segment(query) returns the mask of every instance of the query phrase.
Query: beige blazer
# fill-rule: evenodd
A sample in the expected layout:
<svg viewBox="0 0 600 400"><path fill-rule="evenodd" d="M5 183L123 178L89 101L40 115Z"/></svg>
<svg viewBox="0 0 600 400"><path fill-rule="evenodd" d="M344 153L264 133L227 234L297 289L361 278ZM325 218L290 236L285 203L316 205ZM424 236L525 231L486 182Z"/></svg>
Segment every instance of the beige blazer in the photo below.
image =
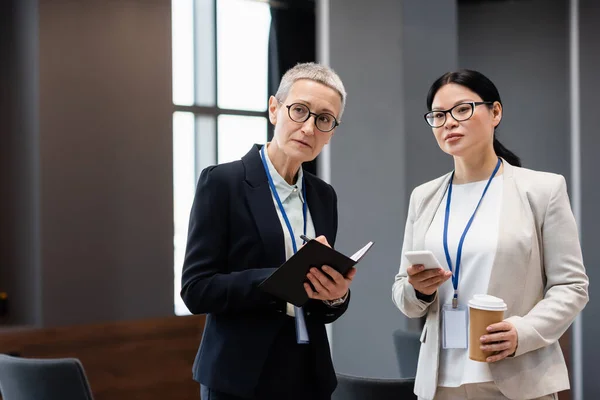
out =
<svg viewBox="0 0 600 400"><path fill-rule="evenodd" d="M584 268L576 224L570 205L564 177L559 175L515 167L504 161L503 198L497 250L488 288L488 294L500 297L507 303L506 319L514 325L518 333L518 345L515 356L489 365L495 383L505 396L511 399L531 399L570 388L567 369L558 341L588 301L588 279ZM407 317L416 318L426 315L426 323L423 329L414 392L423 399L433 399L437 388L440 344L440 306L437 295L431 303L417 299L414 288L407 281L407 261L404 256L393 286L393 302ZM443 198L450 178L448 174L415 188L411 196L402 251L423 250L425 235Z"/></svg>

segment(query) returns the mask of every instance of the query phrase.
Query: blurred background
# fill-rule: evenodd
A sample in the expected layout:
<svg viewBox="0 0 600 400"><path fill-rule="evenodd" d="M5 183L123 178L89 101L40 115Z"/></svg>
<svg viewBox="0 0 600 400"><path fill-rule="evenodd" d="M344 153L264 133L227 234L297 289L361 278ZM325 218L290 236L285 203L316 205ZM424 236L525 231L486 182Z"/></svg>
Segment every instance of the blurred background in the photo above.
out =
<svg viewBox="0 0 600 400"><path fill-rule="evenodd" d="M341 76L349 95L344 118L332 141L315 161L304 166L335 186L339 200L338 250L351 254L371 239L377 245L361 263L353 287L352 304L345 316L328 328L336 370L353 375L388 379L411 375L415 346L402 338L420 331L419 321L408 321L391 303L391 286L399 265L409 195L414 187L452 169L451 158L440 151L423 117L426 95L431 83L444 72L461 68L478 69L496 84L504 103L504 117L497 137L521 158L525 167L564 174L580 230L585 262L591 283L590 303L561 342L570 367L572 390L560 398L600 399L600 386L593 373L600 351L593 339L600 335L599 302L594 298L594 285L599 257L600 191L596 153L600 145L597 121L600 85L600 2L589 0L129 0L1 0L0 5L0 292L1 332L168 318L185 318L189 313L179 297L180 276L190 208L199 172L208 165L239 159L255 143L265 143L273 135L266 114L268 95L274 94L282 74L298 62L316 61L328 64Z"/></svg>

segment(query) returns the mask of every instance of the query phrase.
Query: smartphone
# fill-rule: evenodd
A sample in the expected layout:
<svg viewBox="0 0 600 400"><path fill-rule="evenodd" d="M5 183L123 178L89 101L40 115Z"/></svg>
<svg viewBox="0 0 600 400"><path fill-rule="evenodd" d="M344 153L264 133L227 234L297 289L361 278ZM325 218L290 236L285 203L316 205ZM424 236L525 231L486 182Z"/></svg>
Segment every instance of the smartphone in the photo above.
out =
<svg viewBox="0 0 600 400"><path fill-rule="evenodd" d="M404 255L411 265L423 265L427 269L444 268L431 251L427 250L423 250L419 251L408 251L404 253Z"/></svg>

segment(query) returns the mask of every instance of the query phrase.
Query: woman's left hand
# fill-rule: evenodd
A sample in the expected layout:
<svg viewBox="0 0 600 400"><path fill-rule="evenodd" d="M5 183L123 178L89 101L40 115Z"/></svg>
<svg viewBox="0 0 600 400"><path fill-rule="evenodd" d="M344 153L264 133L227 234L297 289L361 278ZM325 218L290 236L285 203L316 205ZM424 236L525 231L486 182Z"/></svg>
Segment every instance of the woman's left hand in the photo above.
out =
<svg viewBox="0 0 600 400"><path fill-rule="evenodd" d="M329 266L322 266L323 273L318 269L313 267L307 275L307 277L315 289L314 291L308 283L304 284L306 292L309 298L320 300L334 300L339 299L345 296L357 270L353 268L344 276L334 269Z"/></svg>
<svg viewBox="0 0 600 400"><path fill-rule="evenodd" d="M487 328L488 333L480 338L482 344L481 349L485 351L491 351L498 353L487 358L486 362L496 362L514 354L516 351L518 344L518 334L514 326L510 322L502 321L502 322L490 325Z"/></svg>
<svg viewBox="0 0 600 400"><path fill-rule="evenodd" d="M356 268L351 268L349 272L344 276L334 269L326 265L322 267L322 271L314 267L308 272L307 277L313 286L314 290L308 283L304 283L305 291L310 299L322 300L326 300L330 301L340 299L348 293L349 287L356 273ZM317 241L331 248L325 236L322 235L314 239Z"/></svg>

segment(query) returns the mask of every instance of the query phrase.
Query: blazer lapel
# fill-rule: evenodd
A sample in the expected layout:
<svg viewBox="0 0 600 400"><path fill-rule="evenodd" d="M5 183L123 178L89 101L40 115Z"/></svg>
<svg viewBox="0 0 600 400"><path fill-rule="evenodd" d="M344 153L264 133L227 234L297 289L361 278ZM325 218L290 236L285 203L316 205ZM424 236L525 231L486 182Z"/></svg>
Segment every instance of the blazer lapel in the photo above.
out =
<svg viewBox="0 0 600 400"><path fill-rule="evenodd" d="M520 282L525 280L527 271L523 266L530 259L532 248L532 239L535 235L533 230L534 222L527 223L532 217L525 212L526 208L524 206L514 178L514 168L504 160L503 196L497 247L488 288L488 294L502 298L507 304L509 311L514 310L521 297L512 292L514 286L506 283L513 282Z"/></svg>
<svg viewBox="0 0 600 400"><path fill-rule="evenodd" d="M418 209L414 226L413 239L413 250L423 250L426 233L430 226L440 205L448 186L451 174L441 177L439 186L434 188L431 194L425 194L422 204L420 207L422 214L418 214Z"/></svg>
<svg viewBox="0 0 600 400"><path fill-rule="evenodd" d="M274 205L272 195L259 151L261 146L255 145L242 159L246 172L246 181L245 192L250 211L255 222L262 242L265 253L267 265L264 267L279 267L285 260L285 247L284 236L281 224Z"/></svg>

